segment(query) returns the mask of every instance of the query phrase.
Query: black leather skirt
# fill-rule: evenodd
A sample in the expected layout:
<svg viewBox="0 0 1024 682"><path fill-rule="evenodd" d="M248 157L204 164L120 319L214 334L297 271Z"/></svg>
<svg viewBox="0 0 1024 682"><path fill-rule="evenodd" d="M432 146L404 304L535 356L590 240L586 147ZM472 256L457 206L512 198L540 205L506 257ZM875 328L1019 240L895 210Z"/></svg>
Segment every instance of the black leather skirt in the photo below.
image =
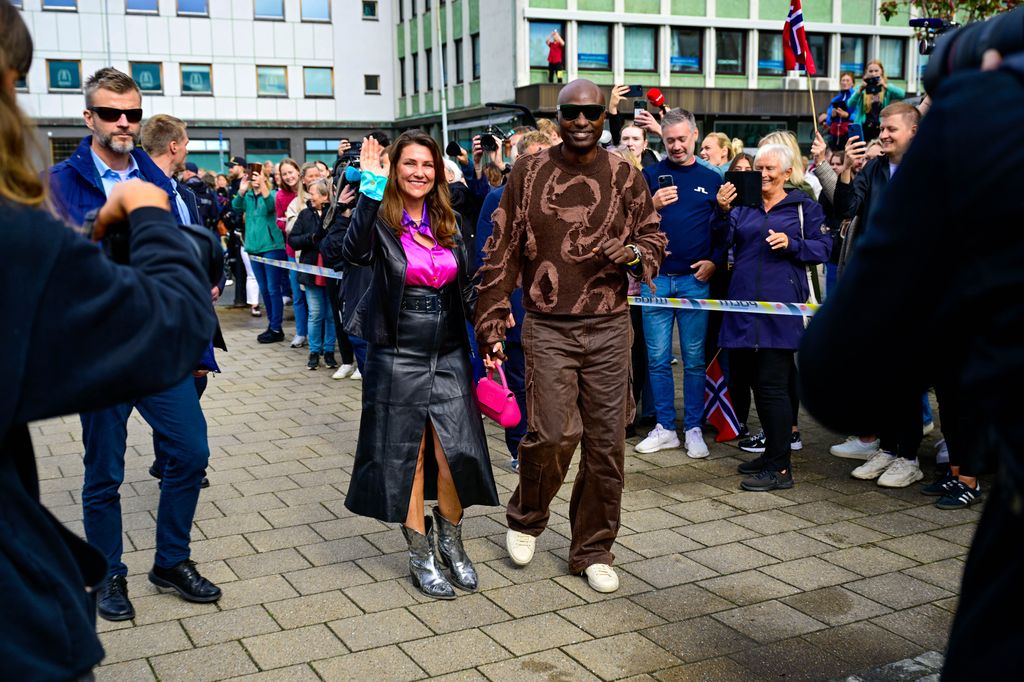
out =
<svg viewBox="0 0 1024 682"><path fill-rule="evenodd" d="M499 504L481 417L475 397L466 330L457 286L449 285L439 290L428 287L407 286L399 317L395 347L369 344L363 375L362 414L353 472L345 504L352 512L387 522L405 522L419 450L428 423L436 430L463 507L479 504L494 506ZM424 462L424 499L436 499L437 466L432 440L428 434Z"/></svg>

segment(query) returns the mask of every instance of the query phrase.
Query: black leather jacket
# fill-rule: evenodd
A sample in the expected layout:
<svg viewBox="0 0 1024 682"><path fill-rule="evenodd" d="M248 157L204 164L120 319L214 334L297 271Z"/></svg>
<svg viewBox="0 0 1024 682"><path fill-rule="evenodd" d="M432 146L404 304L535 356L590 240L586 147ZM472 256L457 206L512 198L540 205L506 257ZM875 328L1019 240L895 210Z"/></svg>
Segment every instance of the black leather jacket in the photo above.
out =
<svg viewBox="0 0 1024 682"><path fill-rule="evenodd" d="M381 203L361 194L346 231L341 254L348 265L368 267L373 271L370 282L345 326L347 332L372 343L393 346L395 342L400 306L404 294L407 259L401 243L390 227L376 216ZM474 283L469 276L469 261L465 244L461 238L461 225L455 236L456 244L455 253L458 269L457 281L462 301L462 322L473 319L477 295ZM469 345L468 335L463 335Z"/></svg>

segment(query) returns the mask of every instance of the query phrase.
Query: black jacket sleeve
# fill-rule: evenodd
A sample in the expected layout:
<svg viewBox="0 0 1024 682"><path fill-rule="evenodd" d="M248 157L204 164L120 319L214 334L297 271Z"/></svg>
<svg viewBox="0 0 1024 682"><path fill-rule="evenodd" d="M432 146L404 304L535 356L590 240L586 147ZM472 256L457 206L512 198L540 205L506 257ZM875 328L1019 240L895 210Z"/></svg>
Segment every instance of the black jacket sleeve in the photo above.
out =
<svg viewBox="0 0 1024 682"><path fill-rule="evenodd" d="M321 239L319 218L316 212L309 208L305 208L299 214L288 238L289 246L298 251L315 248Z"/></svg>
<svg viewBox="0 0 1024 682"><path fill-rule="evenodd" d="M326 267L337 269L342 268L344 264L343 251L344 240L351 218L340 215L340 212L336 212L333 222L319 246L321 256Z"/></svg>
<svg viewBox="0 0 1024 682"><path fill-rule="evenodd" d="M871 190L871 178L874 174L876 168L871 165L879 162L875 159L859 173L851 183L837 182L834 199L836 211L844 219L851 219L861 214L862 208L866 207L866 203ZM861 215L862 220L866 219L867 215Z"/></svg>
<svg viewBox="0 0 1024 682"><path fill-rule="evenodd" d="M343 260L353 265L362 266L368 266L373 264L376 246L376 235L375 226L380 202L361 194L351 217L348 229L345 235L342 251Z"/></svg>
<svg viewBox="0 0 1024 682"><path fill-rule="evenodd" d="M59 252L49 272L36 274L47 278L29 333L21 390L13 420L23 422L103 407L168 388L184 378L196 366L214 333L215 321L207 278L192 252L183 243L171 213L157 208L141 208L129 215L131 267L115 264L95 245L57 223L40 235L51 240L46 248ZM74 361L55 365L51 359L66 353L71 338L75 351Z"/></svg>
<svg viewBox="0 0 1024 682"><path fill-rule="evenodd" d="M609 113L607 116L607 120L609 124L609 129L612 139L612 144L619 145L620 141L621 131L623 127L624 115L620 112L613 114Z"/></svg>

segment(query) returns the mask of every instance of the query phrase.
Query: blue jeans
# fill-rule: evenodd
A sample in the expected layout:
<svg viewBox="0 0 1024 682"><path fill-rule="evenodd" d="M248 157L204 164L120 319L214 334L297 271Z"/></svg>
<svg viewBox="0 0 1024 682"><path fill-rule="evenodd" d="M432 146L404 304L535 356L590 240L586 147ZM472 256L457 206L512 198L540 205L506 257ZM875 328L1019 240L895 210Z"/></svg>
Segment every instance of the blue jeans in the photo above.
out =
<svg viewBox="0 0 1024 682"><path fill-rule="evenodd" d="M268 320L268 328L275 331L282 331L283 301L282 296L280 268L252 260L251 264L253 273L256 278L267 314ZM258 254L253 254L269 259L286 260L285 250L274 250L269 252Z"/></svg>
<svg viewBox="0 0 1024 682"><path fill-rule="evenodd" d="M922 412L923 424L928 424L933 423L933 416L928 392L926 391L922 397Z"/></svg>
<svg viewBox="0 0 1024 682"><path fill-rule="evenodd" d="M838 265L828 262L825 265L825 288L824 297L831 296L838 281Z"/></svg>
<svg viewBox="0 0 1024 682"><path fill-rule="evenodd" d="M334 352L336 343L336 331L330 307L331 304L327 295L325 287L307 286L305 291L308 308L308 340L310 352L315 353Z"/></svg>
<svg viewBox="0 0 1024 682"><path fill-rule="evenodd" d="M167 453L168 447L173 448L173 444L169 444L169 438L162 433L154 429L153 434L154 460L153 468L159 475L161 479L166 468L169 457ZM208 375L200 377L193 377L193 380L198 398L201 399L208 385Z"/></svg>
<svg viewBox="0 0 1024 682"><path fill-rule="evenodd" d="M298 272L293 270L289 270L288 275L290 286L295 323L297 336L308 336L307 329L307 320L308 314L305 293L300 287L298 280ZM297 262L294 257L288 256L287 260L292 263Z"/></svg>
<svg viewBox="0 0 1024 682"><path fill-rule="evenodd" d="M190 532L209 455L206 421L201 410L194 379L190 376L171 388L132 402L123 403L101 410L82 413L85 474L82 497L84 514L83 519L87 540L103 552L108 560L108 575L127 575L127 568L123 561L122 521L119 488L124 478L127 429L127 422L133 408L137 409L153 430L160 433L166 458L157 513L155 564L162 568L170 568L189 558Z"/></svg>
<svg viewBox="0 0 1024 682"><path fill-rule="evenodd" d="M667 430L676 429L674 382L671 364L673 323L678 325L684 368L683 396L684 400L684 431L700 426L704 404L705 370L704 346L709 314L704 311L680 310L668 308L643 307L643 322L649 362L648 371L651 383L657 422ZM692 275L658 275L654 280L657 296L683 298L707 298L710 287L707 282L700 282ZM649 286L642 284L642 296L653 296Z"/></svg>
<svg viewBox="0 0 1024 682"><path fill-rule="evenodd" d="M527 414L525 376L525 358L522 345L516 342L506 342L505 349L506 359L503 364L503 369L508 387L515 395L522 419L516 426L505 429L505 441L512 459L518 459L520 443L527 432Z"/></svg>
<svg viewBox="0 0 1024 682"><path fill-rule="evenodd" d="M366 341L358 337L350 335L348 337L353 349L354 354L358 369L362 373L365 363L368 345Z"/></svg>

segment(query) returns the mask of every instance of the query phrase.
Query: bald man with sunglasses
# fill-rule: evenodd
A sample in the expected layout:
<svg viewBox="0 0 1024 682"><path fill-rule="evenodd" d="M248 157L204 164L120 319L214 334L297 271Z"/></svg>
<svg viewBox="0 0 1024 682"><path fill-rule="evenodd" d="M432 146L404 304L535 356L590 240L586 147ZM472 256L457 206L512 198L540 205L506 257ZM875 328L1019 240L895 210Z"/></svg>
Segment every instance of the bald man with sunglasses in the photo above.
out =
<svg viewBox="0 0 1024 682"><path fill-rule="evenodd" d="M571 533L569 572L586 575L589 585L598 592L614 592L619 586L611 552L619 527L624 475L625 430L635 411L631 389L632 330L627 303L627 272L650 283L665 255L666 236L659 229L660 219L640 171L598 146L606 114L604 95L594 83L580 79L567 84L559 94L558 115L562 144L520 158L513 168L498 208L493 214L493 233L486 243L477 307L476 330L480 349L487 349L486 365L493 366L503 359L502 346L510 311L509 296L521 281L525 314L521 336L526 365L527 433L519 446L520 482L508 505L506 545L512 562L523 567L533 559L536 538L547 527L550 503L564 482L577 445L582 442L582 456L568 508Z"/></svg>

